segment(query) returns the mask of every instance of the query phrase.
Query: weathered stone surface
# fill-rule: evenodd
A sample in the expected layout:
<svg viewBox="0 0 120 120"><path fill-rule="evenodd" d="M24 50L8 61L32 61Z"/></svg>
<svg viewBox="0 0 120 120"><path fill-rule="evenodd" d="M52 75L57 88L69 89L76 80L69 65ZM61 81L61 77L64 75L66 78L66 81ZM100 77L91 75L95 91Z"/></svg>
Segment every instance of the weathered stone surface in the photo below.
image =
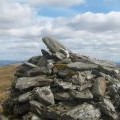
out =
<svg viewBox="0 0 120 120"><path fill-rule="evenodd" d="M33 64L37 65L38 61L41 57L42 56L36 56L31 58L27 61Z"/></svg>
<svg viewBox="0 0 120 120"><path fill-rule="evenodd" d="M37 116L42 116L43 108L45 107L39 102L35 101L31 101L29 102L30 104L30 111L33 112L33 113L39 115Z"/></svg>
<svg viewBox="0 0 120 120"><path fill-rule="evenodd" d="M45 44L51 53L55 53L60 51L61 48L66 49L63 45L54 39L49 37L45 37L42 39Z"/></svg>
<svg viewBox="0 0 120 120"><path fill-rule="evenodd" d="M65 113L64 114L64 120L98 120L100 118L101 114L99 110L100 109L95 108L90 104L85 103L81 105L79 105Z"/></svg>
<svg viewBox="0 0 120 120"><path fill-rule="evenodd" d="M82 91L88 88L91 88L92 87L92 83L89 81L90 82L86 82L76 89L79 89L77 90Z"/></svg>
<svg viewBox="0 0 120 120"><path fill-rule="evenodd" d="M78 100L84 100L93 99L93 96L91 92L87 89L83 91L82 92L73 90L69 93L73 96L72 97Z"/></svg>
<svg viewBox="0 0 120 120"><path fill-rule="evenodd" d="M26 74L27 77L34 77L45 74L49 74L49 70L45 67L41 67L37 68L34 68L27 71Z"/></svg>
<svg viewBox="0 0 120 120"><path fill-rule="evenodd" d="M119 71L115 68L111 68L102 66L99 66L99 71L100 71L108 75L115 76L118 72Z"/></svg>
<svg viewBox="0 0 120 120"><path fill-rule="evenodd" d="M45 86L47 87L38 87L34 89L35 95L37 100L41 102L42 103L46 104L47 105L53 105L55 103L54 98L54 96L50 88L50 86Z"/></svg>
<svg viewBox="0 0 120 120"><path fill-rule="evenodd" d="M71 84L73 83L67 82L60 81L56 82L56 85L61 88L65 90L70 89L76 89L77 87L78 86Z"/></svg>
<svg viewBox="0 0 120 120"><path fill-rule="evenodd" d="M43 49L41 51L44 57L45 56L47 59L51 59L52 58L51 53L50 53L47 51Z"/></svg>
<svg viewBox="0 0 120 120"><path fill-rule="evenodd" d="M52 79L48 79L42 76L39 76L35 77L25 77L19 78L17 79L15 88L21 90L27 89L39 86L43 86L50 85L53 80Z"/></svg>
<svg viewBox="0 0 120 120"><path fill-rule="evenodd" d="M43 56L38 60L37 65L37 66L42 67L46 67L47 65L47 61L46 57Z"/></svg>
<svg viewBox="0 0 120 120"><path fill-rule="evenodd" d="M94 81L92 93L93 93L94 97L98 97L103 96L105 95L106 85L106 83L105 78L101 77L100 77L95 80Z"/></svg>
<svg viewBox="0 0 120 120"><path fill-rule="evenodd" d="M57 64L67 64L72 63L71 59L70 58L67 58L63 59L57 62Z"/></svg>
<svg viewBox="0 0 120 120"><path fill-rule="evenodd" d="M59 52L57 52L53 54L53 56L60 60L65 59L67 57L65 55Z"/></svg>
<svg viewBox="0 0 120 120"><path fill-rule="evenodd" d="M64 119L63 114L69 110L70 110L71 106L66 105L61 103L60 103L47 107L46 111L43 113L46 119L59 120L63 120Z"/></svg>
<svg viewBox="0 0 120 120"><path fill-rule="evenodd" d="M93 63L101 66L114 68L116 67L116 64L111 61L103 60L92 59L88 60Z"/></svg>
<svg viewBox="0 0 120 120"><path fill-rule="evenodd" d="M58 93L54 93L54 96L56 100L66 101L67 100L72 100L72 99L69 93L67 92L62 92Z"/></svg>
<svg viewBox="0 0 120 120"><path fill-rule="evenodd" d="M72 83L76 85L82 85L85 81L85 77L79 72L77 72L77 74L73 76L72 77Z"/></svg>
<svg viewBox="0 0 120 120"><path fill-rule="evenodd" d="M32 115L31 120L44 120L36 115Z"/></svg>
<svg viewBox="0 0 120 120"><path fill-rule="evenodd" d="M79 62L75 62L73 63L67 64L67 67L75 70L90 70L98 68L98 65L87 63Z"/></svg>
<svg viewBox="0 0 120 120"><path fill-rule="evenodd" d="M18 98L18 102L22 103L20 102L26 102L34 99L34 94L32 92L29 92L25 93L19 96Z"/></svg>
<svg viewBox="0 0 120 120"><path fill-rule="evenodd" d="M115 110L115 108L112 103L108 100L107 99L103 99L103 101L99 103L100 108L102 112L110 117L114 120L117 120L118 118L118 116Z"/></svg>
<svg viewBox="0 0 120 120"><path fill-rule="evenodd" d="M19 115L23 115L29 112L30 110L30 106L28 102L26 103L24 103L20 104L22 103L16 104L15 103L14 108L13 111L14 109L14 114L18 116Z"/></svg>

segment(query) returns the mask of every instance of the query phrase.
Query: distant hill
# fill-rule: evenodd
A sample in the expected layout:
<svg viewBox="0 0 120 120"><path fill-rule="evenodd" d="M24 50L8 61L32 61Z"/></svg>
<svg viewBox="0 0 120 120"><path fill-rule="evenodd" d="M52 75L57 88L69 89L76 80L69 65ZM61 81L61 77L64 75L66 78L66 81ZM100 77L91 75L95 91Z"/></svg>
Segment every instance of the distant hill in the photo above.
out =
<svg viewBox="0 0 120 120"><path fill-rule="evenodd" d="M22 63L22 61L18 61L6 60L0 60L0 66L10 65L13 64Z"/></svg>
<svg viewBox="0 0 120 120"><path fill-rule="evenodd" d="M120 63L117 63L117 67L120 67Z"/></svg>

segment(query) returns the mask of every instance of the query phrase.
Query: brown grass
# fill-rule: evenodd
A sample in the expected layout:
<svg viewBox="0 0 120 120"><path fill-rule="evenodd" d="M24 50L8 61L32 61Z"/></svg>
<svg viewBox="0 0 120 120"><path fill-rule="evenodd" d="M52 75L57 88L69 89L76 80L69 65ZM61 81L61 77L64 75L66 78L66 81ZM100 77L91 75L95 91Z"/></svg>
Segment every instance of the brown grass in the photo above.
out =
<svg viewBox="0 0 120 120"><path fill-rule="evenodd" d="M15 74L16 68L20 65L8 65L10 66L6 66L0 67L0 103L1 103L7 99L9 95L8 92L9 94L10 85L11 87L11 82L14 77L14 72ZM2 107L0 105L0 113L2 111Z"/></svg>

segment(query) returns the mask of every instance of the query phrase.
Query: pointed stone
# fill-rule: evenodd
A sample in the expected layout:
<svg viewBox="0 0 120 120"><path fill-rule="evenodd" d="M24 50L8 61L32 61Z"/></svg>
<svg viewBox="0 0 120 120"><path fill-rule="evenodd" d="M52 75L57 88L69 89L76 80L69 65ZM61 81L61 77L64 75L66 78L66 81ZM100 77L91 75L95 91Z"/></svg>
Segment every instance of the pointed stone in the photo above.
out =
<svg viewBox="0 0 120 120"><path fill-rule="evenodd" d="M50 88L50 86L46 86L48 87L38 87L34 89L35 95L38 100L42 103L46 104L47 105L53 105L55 103L54 98L54 96Z"/></svg>
<svg viewBox="0 0 120 120"><path fill-rule="evenodd" d="M45 44L51 53L55 53L60 51L61 48L66 49L63 45L56 40L52 38L48 37L45 37L42 39Z"/></svg>

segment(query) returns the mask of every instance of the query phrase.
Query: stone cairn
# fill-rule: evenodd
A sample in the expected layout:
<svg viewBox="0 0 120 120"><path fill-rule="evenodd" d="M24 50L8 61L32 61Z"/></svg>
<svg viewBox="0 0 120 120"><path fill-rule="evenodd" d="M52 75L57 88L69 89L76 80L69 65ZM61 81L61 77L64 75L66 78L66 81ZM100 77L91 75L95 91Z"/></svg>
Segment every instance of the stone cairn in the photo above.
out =
<svg viewBox="0 0 120 120"><path fill-rule="evenodd" d="M113 62L103 60L99 60L85 56L73 53L67 49L60 43L52 38L46 37L42 39L44 43L47 47L49 51L42 49L42 56L33 57L19 67L15 74L15 78L12 85L10 97L4 104L5 111L10 115L15 116L16 120L120 120L119 116L120 104L120 70Z"/></svg>

